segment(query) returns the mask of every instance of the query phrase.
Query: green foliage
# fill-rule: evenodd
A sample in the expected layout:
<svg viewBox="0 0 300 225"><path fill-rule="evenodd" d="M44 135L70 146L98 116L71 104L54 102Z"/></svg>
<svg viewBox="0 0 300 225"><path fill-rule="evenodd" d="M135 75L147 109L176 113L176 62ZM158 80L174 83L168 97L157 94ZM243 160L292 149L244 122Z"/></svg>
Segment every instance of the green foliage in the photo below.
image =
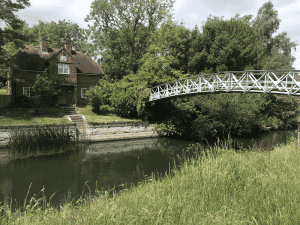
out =
<svg viewBox="0 0 300 225"><path fill-rule="evenodd" d="M32 108L34 106L34 102L33 99L23 95L21 96L16 96L15 103L18 107L27 108Z"/></svg>
<svg viewBox="0 0 300 225"><path fill-rule="evenodd" d="M23 157L36 156L52 153L53 154L58 154L70 152L74 152L75 148L79 145L74 134L70 133L70 130L65 128L64 126L58 127L53 127L43 126L41 127L34 128L30 131L20 130L13 130L9 143L8 147L8 151L11 156L15 158Z"/></svg>
<svg viewBox="0 0 300 225"><path fill-rule="evenodd" d="M278 17L278 11L273 9L273 5L271 1L264 3L262 7L259 9L256 17L252 22L253 27L256 31L256 36L257 34L258 39L263 40L265 44L267 53L269 53L272 47L272 34L274 34L278 29L281 21Z"/></svg>
<svg viewBox="0 0 300 225"><path fill-rule="evenodd" d="M95 89L89 90L86 94L92 107L95 112L107 112L115 111L118 115L126 117L136 117L142 114L145 107L145 101L149 96L149 89L147 89L141 85L135 85L131 82L129 82L124 79L124 80L115 83L111 83L105 80L100 80L99 82L102 86L96 86Z"/></svg>
<svg viewBox="0 0 300 225"><path fill-rule="evenodd" d="M291 56L291 52L292 48L296 49L297 44L295 42L291 42L287 36L287 32L283 32L277 35L273 39L272 35L278 30L281 21L278 17L278 11L273 9L273 5L271 1L269 1L262 6L258 11L257 17L252 21L253 29L254 29L259 40L262 40L264 44L264 60L261 61L262 69L268 69L272 70L279 69L291 69L295 58Z"/></svg>
<svg viewBox="0 0 300 225"><path fill-rule="evenodd" d="M93 41L95 52L102 56L100 61L106 74L106 80L115 79L119 80L123 77L131 73L136 73L140 66L140 60L147 50L149 38L159 25L166 18L172 16L169 12L173 5L173 0L150 0L144 1L132 0L128 1L120 0L93 0L91 7L91 12L85 19L86 23L93 21L93 25L89 25L88 33Z"/></svg>
<svg viewBox="0 0 300 225"><path fill-rule="evenodd" d="M7 42L13 42L18 46L20 46L20 40L24 40L25 38L24 36L19 34L17 30L24 25L24 21L20 20L14 13L15 12L26 7L30 6L29 0L20 0L16 3L14 3L9 0L2 0L0 6L0 22L4 22L7 25L12 27L12 29L2 28L0 28L0 65L2 65L7 59L7 54L3 48Z"/></svg>
<svg viewBox="0 0 300 225"><path fill-rule="evenodd" d="M264 106L260 111L263 116L264 114L264 118L262 122L262 126L266 127L270 127L284 129L290 128L293 126L293 122L296 121L299 115L299 102L298 98L294 97L287 97L289 96L282 97L275 95L266 95L265 97L264 95L265 102Z"/></svg>
<svg viewBox="0 0 300 225"><path fill-rule="evenodd" d="M277 70L282 69L294 69L292 66L294 62L296 59L295 58L291 56L291 50L294 49L295 51L298 44L294 42L291 42L289 37L287 37L287 33L285 32L281 32L283 33L279 34L273 38L272 42L273 46L268 57L265 58L264 65L263 69Z"/></svg>
<svg viewBox="0 0 300 225"><path fill-rule="evenodd" d="M149 43L149 47L141 60L141 66L136 75L137 79L144 82L147 87L151 87L167 82L174 80L180 79L189 76L183 73L180 69L186 69L181 61L184 61L186 57L184 53L179 51L185 47L180 43L184 41L180 37L183 33L186 37L189 31L181 25L174 24L170 19L162 24L161 28L157 30L155 34L151 36Z"/></svg>
<svg viewBox="0 0 300 225"><path fill-rule="evenodd" d="M92 12L85 20L89 21L93 19L101 23L94 23L89 34L95 39L94 44L102 53L101 62L107 75L102 87L97 87L90 96L90 101L93 107L103 111L108 107L113 107L118 114L124 116L143 116L153 121L162 123L159 128L168 133L198 138L225 136L229 134L236 136L251 134L267 127L289 127L298 114L297 108L298 104L288 105L275 97L263 96L256 94L226 94L201 96L172 100L164 100L146 104L146 97L150 95L147 88L187 77L191 74L200 74L225 71L239 71L251 69L277 69L286 68L291 65L292 60L289 55L292 48L296 47L295 43L291 42L286 33L279 34L273 39L272 35L278 28L280 21L277 17L277 13L270 2L264 4L253 21L251 14L241 17L237 15L229 20L217 17L209 17L202 27L202 32L199 31L197 26L191 31L167 18L169 13L159 15L165 20L157 20L156 24L162 22L160 27L144 23L143 10L152 5L142 7L137 0L124 3L116 0L99 0L92 3ZM141 97L142 89L145 96ZM288 113L288 117L282 113Z"/></svg>
<svg viewBox="0 0 300 225"><path fill-rule="evenodd" d="M93 111L97 113L101 112L102 111L110 111L114 110L110 107L111 104L110 97L114 89L114 84L102 79L99 82L101 86L97 86L93 89L88 90L85 95L86 95L88 99Z"/></svg>
<svg viewBox="0 0 300 225"><path fill-rule="evenodd" d="M119 115L126 117L137 117L143 113L143 110L145 106L145 102L144 101L148 98L149 94L149 90L142 86L133 85L127 82L126 86L122 86L120 85L119 84L118 89L122 91L115 91L112 95L110 99L111 99L112 106L114 107L116 113Z"/></svg>
<svg viewBox="0 0 300 225"><path fill-rule="evenodd" d="M207 73L227 71L241 71L247 68L257 69L258 63L262 58L263 53L262 52L263 41L256 40L255 31L251 26L244 22L245 19L237 16L228 20L223 20L223 18L215 17L209 17L202 27L203 33L199 32L197 26L192 32L193 39L189 51L189 71L192 73L198 73L202 72Z"/></svg>
<svg viewBox="0 0 300 225"><path fill-rule="evenodd" d="M264 129L268 127L285 129L290 128L299 115L299 102L296 102L295 98L287 97L283 99L273 95L247 94L238 94L215 94L191 97L173 100L164 100L153 103L151 110L152 120L161 120L165 125L165 131L169 133L171 127L172 133L179 134L186 137L200 139L204 138L209 139L215 139L218 137L226 137L230 134L233 138L243 135L249 135ZM168 105L164 108L160 106ZM157 103L158 107L155 106Z"/></svg>
<svg viewBox="0 0 300 225"><path fill-rule="evenodd" d="M33 97L35 100L35 104L36 108L40 108L42 106L53 106L56 102L58 99L58 94L54 86L53 81L48 78L47 76L38 74L37 77L37 78L32 88L33 93Z"/></svg>
<svg viewBox="0 0 300 225"><path fill-rule="evenodd" d="M63 44L66 39L70 39L72 41L72 45L76 50L80 50L89 55L89 44L87 44L87 40L86 31L82 28L81 28L75 23L69 21L61 20L57 23L53 21L49 23L47 22L39 21L39 24L35 25L32 27L28 27L28 24L24 24L24 26L20 27L18 31L19 33L28 36L26 42L23 42L23 45L28 45L39 46L39 38L42 36L46 36L47 38L49 48L60 48ZM11 56L15 54L19 49L13 42L8 42L5 48ZM12 29L10 26L6 29Z"/></svg>
<svg viewBox="0 0 300 225"><path fill-rule="evenodd" d="M13 2L9 0L1 0L0 7L0 23L4 23L8 27L2 28L0 26L0 83L6 83L6 74L8 70L10 63L10 59L11 55L6 51L5 47L8 43L12 42L18 48L23 47L23 41L27 40L27 37L19 33L19 29L24 26L24 21L20 20L14 13L15 12L26 7L30 6L29 0L20 0L16 2Z"/></svg>

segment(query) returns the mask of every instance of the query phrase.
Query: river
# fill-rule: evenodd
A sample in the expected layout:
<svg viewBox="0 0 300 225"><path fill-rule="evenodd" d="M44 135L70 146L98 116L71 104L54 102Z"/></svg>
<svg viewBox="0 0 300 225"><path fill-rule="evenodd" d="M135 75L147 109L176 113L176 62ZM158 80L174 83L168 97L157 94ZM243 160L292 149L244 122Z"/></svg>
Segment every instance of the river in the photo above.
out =
<svg viewBox="0 0 300 225"><path fill-rule="evenodd" d="M41 189L43 189L48 202L53 193L52 203L56 205L64 203L68 198L77 199L81 196L91 192L93 194L96 187L100 190L106 191L107 190L121 184L132 184L136 185L145 180L145 176L151 176L153 172L163 174L174 166L174 161L178 164L178 159L177 155L181 155L183 150L191 144L196 143L191 141L177 140L169 138L149 138L145 139L138 139L117 141L99 142L86 145L81 151L74 155L45 157L36 159L29 159L5 161L0 159L0 202L7 202L18 206L22 205L27 194L27 203L32 196L36 195L36 199L42 197ZM287 143L287 137L297 137L296 130L284 130L280 131L265 132L253 138L241 138L237 140L239 144L246 146L253 146L253 140L267 148L271 144L274 137L273 145ZM119 186L117 190L122 189Z"/></svg>

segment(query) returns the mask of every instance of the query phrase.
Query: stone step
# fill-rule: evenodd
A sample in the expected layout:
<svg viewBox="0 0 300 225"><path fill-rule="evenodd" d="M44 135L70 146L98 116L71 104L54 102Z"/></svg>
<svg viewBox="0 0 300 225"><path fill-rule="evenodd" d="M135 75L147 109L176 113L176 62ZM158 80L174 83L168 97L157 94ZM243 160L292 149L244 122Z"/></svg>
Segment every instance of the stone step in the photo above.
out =
<svg viewBox="0 0 300 225"><path fill-rule="evenodd" d="M74 115L79 114L79 112L77 108L75 107L61 107L61 109L65 115Z"/></svg>
<svg viewBox="0 0 300 225"><path fill-rule="evenodd" d="M78 114L76 115L67 115L71 118L72 122L75 122L76 124L76 128L78 129L79 133L79 140L86 139L87 139L89 135L87 133L85 121L82 116L83 115Z"/></svg>

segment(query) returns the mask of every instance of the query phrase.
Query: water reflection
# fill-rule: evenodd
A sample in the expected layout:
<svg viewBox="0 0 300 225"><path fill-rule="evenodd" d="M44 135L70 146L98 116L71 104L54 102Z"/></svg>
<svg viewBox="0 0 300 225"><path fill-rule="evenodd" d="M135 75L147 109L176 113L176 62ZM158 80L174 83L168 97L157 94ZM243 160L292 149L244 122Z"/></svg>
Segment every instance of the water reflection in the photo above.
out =
<svg viewBox="0 0 300 225"><path fill-rule="evenodd" d="M48 201L52 193L56 193L52 199L55 204L62 203L67 199L69 194L73 198L78 198L79 196L89 192L95 190L96 186L100 190L106 190L120 184L138 184L138 182L144 181L146 175L149 176L154 172L163 173L169 169L170 158L175 156L192 142L174 140L166 138L153 138L149 139L132 140L109 142L100 142L86 146L78 153L74 155L45 157L37 159L27 159L10 161L5 164L0 164L0 182L1 186L0 193L0 202L3 202L5 197L11 198L20 205L22 205L28 190L30 186L27 202L35 194L39 193L44 186ZM89 187L85 186L86 181Z"/></svg>
<svg viewBox="0 0 300 225"><path fill-rule="evenodd" d="M196 142L170 139L171 138L150 138L146 139L115 141L93 143L86 146L78 153L73 155L45 157L37 159L28 159L0 162L0 202L4 202L5 199L12 199L13 204L22 205L29 188L27 202L35 194L39 193L44 186L47 202L52 194L56 193L52 199L54 204L62 203L69 197L78 199L79 196L92 192L96 187L100 190L107 190L121 184L132 184L136 185L145 180L145 176L151 176L152 172L164 175L166 171L173 167L173 161L178 162L176 155L181 155L183 150L191 144ZM276 135L275 143L286 143L288 135L296 137L294 130L289 133L286 131L277 131L264 134L254 138L259 144L263 139L265 148L272 140L275 133ZM238 143L244 143L244 146L250 146L254 143L251 138L246 139L239 139ZM41 195L36 198L42 197Z"/></svg>

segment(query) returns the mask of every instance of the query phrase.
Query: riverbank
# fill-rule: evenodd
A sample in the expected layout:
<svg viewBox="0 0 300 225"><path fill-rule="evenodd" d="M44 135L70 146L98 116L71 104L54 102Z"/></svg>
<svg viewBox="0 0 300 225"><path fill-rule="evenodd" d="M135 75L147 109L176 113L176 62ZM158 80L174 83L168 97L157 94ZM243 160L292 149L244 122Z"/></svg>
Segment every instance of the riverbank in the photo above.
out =
<svg viewBox="0 0 300 225"><path fill-rule="evenodd" d="M152 178L135 187L125 189L123 193L117 194L110 197L108 192L100 193L93 198L81 199L76 207L70 203L60 207L59 211L53 209L44 202L44 209L38 208L39 199L31 199L31 206L26 207L26 211L22 217L16 218L11 214L7 218L2 217L0 222L11 224L135 224L260 224L297 224L300 220L298 199L300 198L300 192L298 188L300 181L299 176L300 172L299 163L300 158L299 149L293 143L286 146L277 147L271 152L263 152L255 151L239 154L229 149L218 149L221 153L215 158L209 157L201 161L199 157L188 159L182 156L182 164L179 169L174 169L163 179L163 174Z"/></svg>
<svg viewBox="0 0 300 225"><path fill-rule="evenodd" d="M144 125L139 122L127 121L121 121L117 122L102 122L86 123L86 132L82 136L75 123L61 124L44 124L34 125L4 126L0 126L0 149L4 148L8 145L12 130L20 130L24 131L26 130L30 131L37 128L44 127L68 127L67 131L68 130L73 134L80 140L84 141L85 143L92 142L108 141L115 140L130 139L143 138L164 136L166 133L158 131L155 127L155 124Z"/></svg>

